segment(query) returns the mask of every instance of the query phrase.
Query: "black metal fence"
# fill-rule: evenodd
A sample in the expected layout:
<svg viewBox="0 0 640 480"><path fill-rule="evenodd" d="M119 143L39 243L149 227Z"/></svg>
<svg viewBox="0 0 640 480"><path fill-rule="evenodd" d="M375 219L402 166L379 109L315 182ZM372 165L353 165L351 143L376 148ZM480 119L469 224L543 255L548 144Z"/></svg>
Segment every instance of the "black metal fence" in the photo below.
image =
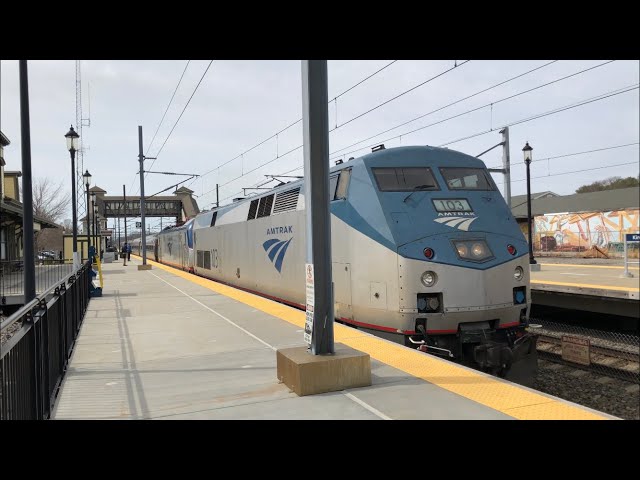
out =
<svg viewBox="0 0 640 480"><path fill-rule="evenodd" d="M35 272L36 294L45 292L68 276L73 271L73 265L62 260L44 258L40 258L35 260ZM14 260L6 261L0 261L0 297L5 300L1 303L12 303L6 301L7 297L24 295L24 267L23 260Z"/></svg>
<svg viewBox="0 0 640 480"><path fill-rule="evenodd" d="M87 262L78 271L67 276L62 281L34 299L0 324L0 380L0 420L35 420L48 419L52 412L62 380L66 372L67 366L89 302L89 287L92 279L90 266Z"/></svg>

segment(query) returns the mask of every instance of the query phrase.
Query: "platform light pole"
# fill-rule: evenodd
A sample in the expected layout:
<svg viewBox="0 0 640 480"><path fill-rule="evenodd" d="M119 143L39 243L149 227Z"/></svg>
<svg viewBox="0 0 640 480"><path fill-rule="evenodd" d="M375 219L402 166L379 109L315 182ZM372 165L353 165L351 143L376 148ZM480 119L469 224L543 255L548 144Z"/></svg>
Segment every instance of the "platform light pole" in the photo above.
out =
<svg viewBox="0 0 640 480"><path fill-rule="evenodd" d="M530 265L536 265L537 263L533 255L533 244L532 225L531 202L530 173L530 164L532 160L532 152L533 148L529 145L527 140L525 147L523 149L524 156L524 160L526 165L527 183L527 201L528 223L529 249L529 261Z"/></svg>
<svg viewBox="0 0 640 480"><path fill-rule="evenodd" d="M19 60L20 117L21 121L22 180L23 188L23 220L22 224L23 232L24 298L25 305L36 297L34 239L33 216L32 182L31 155L29 97L27 60Z"/></svg>
<svg viewBox="0 0 640 480"><path fill-rule="evenodd" d="M87 215L86 219L87 233L87 253L89 259L89 254L88 252L90 244L90 212L89 208L90 202L90 194L89 189L92 177L90 173L89 173L87 169L83 175L85 182L87 201L87 210L86 208Z"/></svg>
<svg viewBox="0 0 640 480"><path fill-rule="evenodd" d="M72 183L72 224L73 238L72 242L73 260L73 268L75 272L79 267L77 248L77 214L76 205L77 201L76 197L75 160L75 154L78 149L79 143L79 135L75 131L72 124L69 131L65 136L67 143L67 147L70 153L71 159Z"/></svg>

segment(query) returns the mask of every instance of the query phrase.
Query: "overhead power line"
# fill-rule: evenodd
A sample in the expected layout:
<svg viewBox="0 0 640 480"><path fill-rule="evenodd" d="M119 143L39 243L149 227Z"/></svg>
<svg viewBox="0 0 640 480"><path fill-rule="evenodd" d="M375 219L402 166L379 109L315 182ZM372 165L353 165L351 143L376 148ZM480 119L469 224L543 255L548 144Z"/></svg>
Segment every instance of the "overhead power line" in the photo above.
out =
<svg viewBox="0 0 640 480"><path fill-rule="evenodd" d="M579 102L562 107L543 113L509 123L499 128L501 129L505 127L523 123L554 114L601 100L634 90L638 89L638 84L631 86L616 90ZM490 129L465 137L439 145L441 147L464 140L485 134L496 130L498 129ZM258 166L245 174L235 178L225 183L224 185L236 180L241 177L277 160L279 158L275 158ZM303 147L301 145L291 150L287 154ZM203 196L215 190L215 188L203 194ZM297 166L293 171L301 168L301 166ZM355 151L363 150L361 148Z"/></svg>
<svg viewBox="0 0 640 480"><path fill-rule="evenodd" d="M333 154L347 149L383 134L384 134L413 122L437 112L481 94L529 74L555 63L558 60L554 60L503 81L481 90L443 106L388 129L366 138L341 148L334 151Z"/></svg>
<svg viewBox="0 0 640 480"><path fill-rule="evenodd" d="M590 150L566 154L554 156L537 159L532 161L531 163L560 158L579 155L596 152L626 147L635 145L639 145L640 142L636 142L630 143L620 145L605 147L597 149ZM502 168L502 165L498 165L493 167L487 167L490 168Z"/></svg>
<svg viewBox="0 0 640 480"><path fill-rule="evenodd" d="M399 138L436 125L444 123L448 121L483 109L489 107L493 108L493 106L503 102L550 85L567 79L605 65L613 61L608 61L597 65L554 80L517 93L485 104L432 123L388 138L384 140L378 141L375 143L377 144L382 143ZM363 150L370 148L376 145L372 144L366 147L361 147L346 153L342 153L341 156L345 156ZM487 131L492 131L497 129L491 128ZM398 125L390 130L400 127ZM434 112L430 112L424 115L425 116ZM339 157L335 157L331 160L334 160Z"/></svg>
<svg viewBox="0 0 640 480"><path fill-rule="evenodd" d="M344 126L350 123L355 120L360 118L397 99L414 90L430 82L463 65L469 62L471 60L465 60L465 61L440 73L401 93L352 118L346 121L335 127L332 131Z"/></svg>
<svg viewBox="0 0 640 480"><path fill-rule="evenodd" d="M171 105L177 91L180 85L188 67L190 59L185 66L185 67L168 104L149 145L146 154L148 154L159 130Z"/></svg>
<svg viewBox="0 0 640 480"><path fill-rule="evenodd" d="M213 62L213 60L211 60L189 98L180 114L159 150L156 154L149 168L152 168L155 162L156 161L180 120L190 103L192 99L199 87L207 73ZM139 192L139 186L137 190ZM146 180L146 174L145 177Z"/></svg>
<svg viewBox="0 0 640 480"><path fill-rule="evenodd" d="M329 102L334 101L342 96L351 90L355 88L366 81L384 70L390 66L398 60L394 60L389 63L375 72L366 77L365 78L341 93L337 95Z"/></svg>
<svg viewBox="0 0 640 480"><path fill-rule="evenodd" d="M628 162L624 163L603 166L566 172L562 172L534 177L530 177L531 179L544 178L552 176L558 176L568 174L579 173L601 169L608 168L612 168L620 166L632 165L633 164L638 165L638 162ZM526 178L521 178L523 179L512 180L511 183L522 181L526 181ZM504 182L496 182L500 184L504 184Z"/></svg>
<svg viewBox="0 0 640 480"><path fill-rule="evenodd" d="M200 176L201 178L236 160L251 151L276 137L280 134L302 121L302 118L299 119L276 132L269 137L263 140L244 151L240 154L206 172ZM328 102L329 104L348 92L358 86L387 68L398 60L394 60L380 69L364 78L341 93Z"/></svg>
<svg viewBox="0 0 640 480"><path fill-rule="evenodd" d="M438 74L405 91L398 95L347 121L330 130L330 132L342 127L347 124L379 108L427 83L469 62L471 60L465 60L465 61ZM302 147L304 145L300 145L282 155L278 155L274 158L245 173L244 172L239 176L222 185L225 185L254 171L261 167L271 163L288 154ZM200 178L201 178L229 163L241 157L247 152L276 136L274 135L259 144L228 161L216 167L201 175ZM214 191L216 189L212 189L202 195L203 196ZM294 123L297 123L303 119L301 119Z"/></svg>
<svg viewBox="0 0 640 480"><path fill-rule="evenodd" d="M486 134L507 127L523 123L564 111L618 95L634 90L638 89L639 83L631 86L609 92L592 98L550 111L546 112L530 117L505 124L502 127L490 129L467 136L438 145L440 147L450 145L465 140Z"/></svg>

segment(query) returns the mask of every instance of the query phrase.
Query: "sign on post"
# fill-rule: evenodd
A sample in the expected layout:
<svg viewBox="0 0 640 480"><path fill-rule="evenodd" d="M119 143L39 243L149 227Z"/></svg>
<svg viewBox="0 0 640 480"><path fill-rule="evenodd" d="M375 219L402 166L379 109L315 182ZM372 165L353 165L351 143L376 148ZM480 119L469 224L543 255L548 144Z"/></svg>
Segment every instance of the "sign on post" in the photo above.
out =
<svg viewBox="0 0 640 480"><path fill-rule="evenodd" d="M314 264L305 264L306 292L306 315L304 335L304 341L310 345L312 340L313 323L314 305Z"/></svg>
<svg viewBox="0 0 640 480"><path fill-rule="evenodd" d="M562 358L567 361L584 365L590 365L590 340L582 338L563 335L561 344L562 350Z"/></svg>
<svg viewBox="0 0 640 480"><path fill-rule="evenodd" d="M136 228L141 228L142 224L141 222L136 222Z"/></svg>

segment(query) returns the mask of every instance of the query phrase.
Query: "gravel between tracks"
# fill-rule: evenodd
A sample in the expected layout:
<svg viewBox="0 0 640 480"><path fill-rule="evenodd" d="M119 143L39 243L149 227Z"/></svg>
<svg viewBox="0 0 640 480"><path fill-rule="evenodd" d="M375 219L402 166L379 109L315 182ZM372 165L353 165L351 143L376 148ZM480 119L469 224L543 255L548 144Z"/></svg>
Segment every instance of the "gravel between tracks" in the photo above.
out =
<svg viewBox="0 0 640 480"><path fill-rule="evenodd" d="M532 388L551 395L627 420L640 420L640 385L582 370L561 364L539 359L538 364L539 370L537 378Z"/></svg>

